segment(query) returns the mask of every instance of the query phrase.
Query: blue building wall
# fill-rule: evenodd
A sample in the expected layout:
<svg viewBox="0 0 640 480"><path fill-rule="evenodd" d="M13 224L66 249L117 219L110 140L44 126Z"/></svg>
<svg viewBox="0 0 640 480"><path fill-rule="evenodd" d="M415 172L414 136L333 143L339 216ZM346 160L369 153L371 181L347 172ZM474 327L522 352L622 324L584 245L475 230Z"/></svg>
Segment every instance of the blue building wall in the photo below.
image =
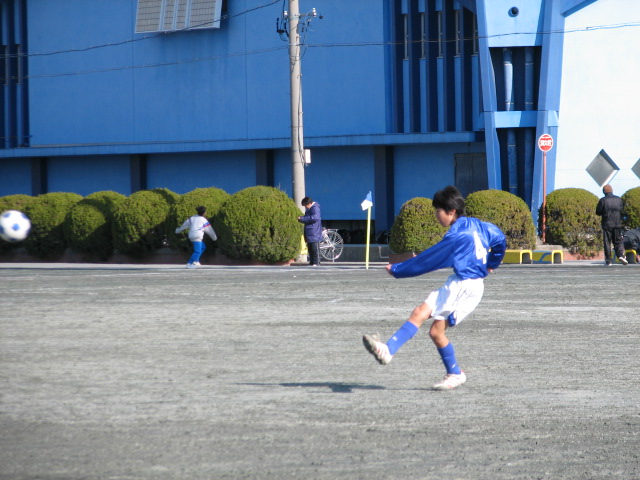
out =
<svg viewBox="0 0 640 480"><path fill-rule="evenodd" d="M45 0L0 0L3 15L0 31L7 58L9 86L3 90L4 148L0 148L0 195L63 190L85 194L109 189L128 194L140 188L166 187L178 193L213 185L231 193L256 184L272 184L291 194L289 43L275 32L275 18L282 18L286 2L230 1L220 28L156 34L134 34L137 0L68 0L62 3ZM456 162L459 155L484 154L483 183L521 195L536 212L541 196L541 163L534 139L557 128L564 16L592 2L573 0L533 0L521 3L504 0L383 0L379 2L326 0L319 4L301 0L300 10L307 13L314 6L324 18L315 17L303 36L302 77L305 146L312 151L312 163L305 169L306 191L323 205L323 218L337 221L362 219L359 205L368 191L373 191L376 229L388 229L404 201L417 196L432 196L435 190L458 181ZM554 153L550 154L549 186L553 186Z"/></svg>
<svg viewBox="0 0 640 480"><path fill-rule="evenodd" d="M30 161L23 159L17 161L12 159L0 159L0 196L19 194L31 194L32 190L31 179L31 165Z"/></svg>
<svg viewBox="0 0 640 480"><path fill-rule="evenodd" d="M186 193L196 188L214 186L229 192L235 192L256 184L255 160L253 152L247 151L232 151L230 152L192 153L180 154L159 154L149 155L147 159L148 178L147 183L148 188L164 187L181 194Z"/></svg>
<svg viewBox="0 0 640 480"><path fill-rule="evenodd" d="M312 163L306 169L306 189L309 195L320 203L322 207L323 215L327 215L336 220L363 219L360 204L374 185L373 170L373 149L369 147L351 147L338 149L322 148L312 150Z"/></svg>
<svg viewBox="0 0 640 480"><path fill-rule="evenodd" d="M80 145L115 142L153 143L192 142L222 139L282 139L285 145L290 135L288 44L279 38L274 29L275 18L282 15L280 4L243 14L260 3L255 1L229 1L229 19L223 22L223 28L162 34L134 34L136 0L114 0L107 2L67 1L62 12L58 3L41 0L29 0L28 5L30 52L62 52L30 57L31 146ZM304 81L305 129L309 135L335 135L385 132L385 70L384 1L363 11L364 18L354 26L352 7L344 2L323 3L323 8L331 12L331 22L317 19L305 53L303 69ZM344 43L371 44L358 47L340 46Z"/></svg>
<svg viewBox="0 0 640 480"><path fill-rule="evenodd" d="M127 157L112 155L98 157L70 156L50 157L47 162L47 190L51 192L73 192L85 196L98 191L111 190L127 195L131 193L129 161Z"/></svg>
<svg viewBox="0 0 640 480"><path fill-rule="evenodd" d="M464 154L484 152L484 145L480 143L468 144L424 145L417 146L413 145L398 147L395 152L395 171L394 175L396 179L394 203L399 208L407 201L415 197L422 197L433 198L433 194L443 186L455 184L455 164L452 160L456 154Z"/></svg>

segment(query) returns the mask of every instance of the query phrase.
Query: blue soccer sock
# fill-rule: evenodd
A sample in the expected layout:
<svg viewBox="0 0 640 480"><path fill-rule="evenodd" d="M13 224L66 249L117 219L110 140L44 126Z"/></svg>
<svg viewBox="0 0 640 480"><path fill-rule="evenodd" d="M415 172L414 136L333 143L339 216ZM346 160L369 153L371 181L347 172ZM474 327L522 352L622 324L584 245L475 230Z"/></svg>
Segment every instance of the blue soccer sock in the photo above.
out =
<svg viewBox="0 0 640 480"><path fill-rule="evenodd" d="M389 349L390 354L393 355L399 350L402 345L414 337L418 331L418 327L407 320L400 328L386 343Z"/></svg>
<svg viewBox="0 0 640 480"><path fill-rule="evenodd" d="M450 343L442 348L437 348L442 360L448 374L460 374L461 370L457 363L455 356L454 346Z"/></svg>

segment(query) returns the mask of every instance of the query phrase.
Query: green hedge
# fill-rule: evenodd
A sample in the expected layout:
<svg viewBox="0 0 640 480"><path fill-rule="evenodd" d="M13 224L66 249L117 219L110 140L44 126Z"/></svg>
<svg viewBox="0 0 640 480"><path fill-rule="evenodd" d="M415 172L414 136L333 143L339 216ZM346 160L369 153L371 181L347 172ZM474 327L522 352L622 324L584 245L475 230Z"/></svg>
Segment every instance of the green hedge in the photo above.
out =
<svg viewBox="0 0 640 480"><path fill-rule="evenodd" d="M547 209L546 220L546 243L550 244L561 245L572 252L588 257L596 256L602 249L601 218L595 214L596 208L599 198L587 190L576 188L566 188L553 191L546 198ZM542 205L538 212L538 228L541 236L542 222Z"/></svg>
<svg viewBox="0 0 640 480"><path fill-rule="evenodd" d="M521 198L506 191L494 190L476 191L468 195L465 201L467 215L492 223L499 227L507 237L507 249L534 249L536 242L536 235L535 226L529 208Z"/></svg>
<svg viewBox="0 0 640 480"><path fill-rule="evenodd" d="M435 217L435 209L432 205L432 200L424 197L416 197L403 204L398 215L395 219L390 231L389 245L392 251L399 253L403 253L412 252L417 254L425 250L439 241L447 230L447 228L441 226Z"/></svg>
<svg viewBox="0 0 640 480"><path fill-rule="evenodd" d="M218 244L227 257L267 263L284 262L296 257L300 253L302 226L296 221L300 211L288 196L275 188L259 186L245 189L231 196L218 188L198 188L181 196L164 188L136 192L127 198L116 192L97 192L84 198L77 194L56 192L34 197L20 194L0 197L0 211L12 209L23 211L32 220L32 232L27 240L16 244L0 241L0 254L12 248L24 246L29 254L45 259L54 259L62 255L68 246L72 251L94 255L100 259L107 259L114 250L134 256L142 257L160 247L169 245L177 249L191 249L187 238L175 236L175 228L195 212L195 206L204 205L219 237ZM602 237L599 218L595 213L598 197L583 189L570 188L557 190L547 196L546 243L556 244L587 257L601 252ZM503 191L487 190L470 194L466 200L467 214L496 224L506 233L509 248L534 248L535 232L528 208L520 198ZM419 197L410 200L403 205L390 231L390 247L395 253L420 252L438 242L446 230L438 224L430 199ZM626 226L640 228L640 186L622 195L627 215ZM541 228L541 208L538 213Z"/></svg>
<svg viewBox="0 0 640 480"><path fill-rule="evenodd" d="M174 226L169 235L169 243L171 247L180 250L189 251L192 247L187 235L188 231L183 232L180 234L175 234L175 229L183 224L186 219L196 214L195 208L201 205L206 207L207 211L206 216L211 222L214 229L218 234L216 226L213 222L213 218L215 217L224 201L228 199L230 195L223 190L213 187L208 188L198 188L181 196L176 203L172 205L169 217L169 224ZM206 234L204 240L207 245L212 245L215 243Z"/></svg>
<svg viewBox="0 0 640 480"><path fill-rule="evenodd" d="M79 195L74 193L52 192L35 197L32 201L27 203L24 208L24 213L31 219L32 227L29 237L25 241L25 247L28 253L39 258L53 260L63 255L67 247L67 243L63 226L69 210L83 198Z"/></svg>
<svg viewBox="0 0 640 480"><path fill-rule="evenodd" d="M95 256L99 260L107 260L113 253L113 240L112 233L113 213L119 204L127 198L123 194L111 191L104 191L91 194L72 206L64 222L64 233L71 250L91 256Z"/></svg>
<svg viewBox="0 0 640 480"><path fill-rule="evenodd" d="M112 232L115 250L121 253L141 258L153 252L158 248L165 246L171 229L175 230L174 225L168 225L168 219L171 207L179 198L179 195L166 189L136 191L117 206L113 216Z"/></svg>
<svg viewBox="0 0 640 480"><path fill-rule="evenodd" d="M273 187L258 186L246 188L232 195L224 202L214 220L215 229L218 234L218 242L223 253L231 258L249 260L264 263L286 262L298 256L301 250L302 225L296 220L301 213L292 199L283 192Z"/></svg>
<svg viewBox="0 0 640 480"><path fill-rule="evenodd" d="M626 191L621 197L624 203L624 210L627 216L625 223L625 225L633 229L640 228L640 186Z"/></svg>

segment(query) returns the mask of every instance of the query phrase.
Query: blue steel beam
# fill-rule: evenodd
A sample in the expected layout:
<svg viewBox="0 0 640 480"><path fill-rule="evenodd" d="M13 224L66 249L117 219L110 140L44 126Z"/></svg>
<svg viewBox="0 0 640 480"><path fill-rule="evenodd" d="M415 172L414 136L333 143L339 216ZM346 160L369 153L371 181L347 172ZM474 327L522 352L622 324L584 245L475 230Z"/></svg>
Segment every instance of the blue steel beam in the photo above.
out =
<svg viewBox="0 0 640 480"><path fill-rule="evenodd" d="M487 11L485 5L485 0L477 0L476 4L478 31L478 36L482 102L487 162L488 188L502 190L500 156L500 147L497 134L494 114L497 110L495 76L489 48Z"/></svg>
<svg viewBox="0 0 640 480"><path fill-rule="evenodd" d="M543 18L543 33L542 54L540 72L536 138L544 134L550 134L554 139L554 143L557 143L558 121L558 115L560 100L562 69L565 18L561 12L561 7L565 0L546 0L544 5ZM537 148L534 161L534 173L531 203L532 212L537 212L543 201L544 194L553 190L555 185L556 147L546 153L546 189L543 183L543 153Z"/></svg>
<svg viewBox="0 0 640 480"><path fill-rule="evenodd" d="M566 17L597 1L598 0L563 0L561 6L560 13Z"/></svg>

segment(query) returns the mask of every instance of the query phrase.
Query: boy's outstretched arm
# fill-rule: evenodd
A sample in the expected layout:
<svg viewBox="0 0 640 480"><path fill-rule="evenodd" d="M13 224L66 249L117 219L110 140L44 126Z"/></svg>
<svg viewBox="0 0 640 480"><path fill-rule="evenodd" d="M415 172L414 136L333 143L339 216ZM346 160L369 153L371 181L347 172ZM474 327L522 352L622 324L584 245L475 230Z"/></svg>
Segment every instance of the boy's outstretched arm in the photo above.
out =
<svg viewBox="0 0 640 480"><path fill-rule="evenodd" d="M389 273L396 278L404 278L417 276L440 269L453 266L453 255L454 241L445 235L441 241L417 255L401 263L387 265L386 268Z"/></svg>

